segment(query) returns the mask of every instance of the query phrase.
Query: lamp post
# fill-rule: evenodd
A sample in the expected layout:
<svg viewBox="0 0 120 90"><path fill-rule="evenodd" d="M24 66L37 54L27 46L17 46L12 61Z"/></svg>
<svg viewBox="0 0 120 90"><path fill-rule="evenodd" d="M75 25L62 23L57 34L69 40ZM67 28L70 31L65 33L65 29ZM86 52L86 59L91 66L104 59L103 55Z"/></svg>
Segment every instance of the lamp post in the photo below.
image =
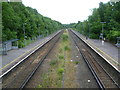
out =
<svg viewBox="0 0 120 90"><path fill-rule="evenodd" d="M104 27L103 29L103 24L107 22L99 22L102 23L102 31L101 35L102 39L102 45L104 45L104 40L103 33Z"/></svg>
<svg viewBox="0 0 120 90"><path fill-rule="evenodd" d="M82 27L83 31L82 29L82 33L84 36L84 26L82 22Z"/></svg>
<svg viewBox="0 0 120 90"><path fill-rule="evenodd" d="M48 33L49 35L46 25L45 28L47 31L46 30L46 34L48 37Z"/></svg>
<svg viewBox="0 0 120 90"><path fill-rule="evenodd" d="M102 23L102 41L103 39L103 33L104 27L103 29L103 24L107 22L99 22Z"/></svg>
<svg viewBox="0 0 120 90"><path fill-rule="evenodd" d="M88 23L88 38L90 38L90 26L89 21L87 21Z"/></svg>
<svg viewBox="0 0 120 90"><path fill-rule="evenodd" d="M24 46L25 44L25 37L26 39L25 32L25 24L27 23L23 23L23 27L24 35Z"/></svg>
<svg viewBox="0 0 120 90"><path fill-rule="evenodd" d="M40 24L38 24L38 33L40 37L40 32L39 27L40 29Z"/></svg>

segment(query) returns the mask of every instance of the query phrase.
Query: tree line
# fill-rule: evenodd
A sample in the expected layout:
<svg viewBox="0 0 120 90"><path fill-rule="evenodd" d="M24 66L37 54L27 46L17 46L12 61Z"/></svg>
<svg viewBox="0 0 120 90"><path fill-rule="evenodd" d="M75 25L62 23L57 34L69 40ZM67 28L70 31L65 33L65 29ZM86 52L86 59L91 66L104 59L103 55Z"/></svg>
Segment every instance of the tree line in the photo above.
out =
<svg viewBox="0 0 120 90"><path fill-rule="evenodd" d="M116 42L116 37L120 37L120 2L115 2L117 3L112 2L104 3L99 3L99 8L94 8L92 11L92 15L89 16L88 19L83 21L84 22L78 21L78 23L64 24L64 25L57 21L53 20L38 13L37 10L30 7L27 7L22 4L22 2L2 2L2 9L0 14L0 16L2 12L2 24L0 24L0 28L2 28L2 41L5 41L18 38L21 45L24 41L25 38L26 40L35 38L41 35L43 35L45 36L54 32L60 29L65 28L72 28L78 31L82 34L90 38L99 39L101 33L103 33L103 37L112 42ZM102 30L103 28L103 32Z"/></svg>
<svg viewBox="0 0 120 90"><path fill-rule="evenodd" d="M18 38L21 43L25 40L24 39L28 40L26 39L32 39L38 37L36 36L44 35L44 36L52 33L62 28L63 28L63 26L60 22L53 20L50 18L44 16L38 13L37 10L30 7L27 7L22 4L22 2L2 2L2 40L3 42L9 40Z"/></svg>
<svg viewBox="0 0 120 90"><path fill-rule="evenodd" d="M67 26L75 29L81 33L82 34L88 37L96 39L99 39L101 32L103 35L103 37L112 42L116 42L116 37L120 37L120 2L110 2L106 3L100 2L99 4L99 8L94 8L92 11L92 15L89 16L87 20L85 20L82 22L79 21L78 23L72 23Z"/></svg>

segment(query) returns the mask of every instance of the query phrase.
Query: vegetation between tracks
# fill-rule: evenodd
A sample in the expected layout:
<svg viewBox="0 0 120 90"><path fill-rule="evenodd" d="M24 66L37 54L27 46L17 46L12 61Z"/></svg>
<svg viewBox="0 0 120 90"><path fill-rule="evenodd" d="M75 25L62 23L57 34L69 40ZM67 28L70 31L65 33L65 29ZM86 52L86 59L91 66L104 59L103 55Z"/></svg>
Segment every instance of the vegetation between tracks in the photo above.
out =
<svg viewBox="0 0 120 90"><path fill-rule="evenodd" d="M69 38L68 31L65 31L62 36L61 35L59 46L58 44L59 50L58 48L56 52L58 53L55 54L56 58L55 59L50 61L49 63L50 67L49 72L42 75L42 81L38 86L38 88L48 88L46 87L50 88L50 87L54 88L69 87L67 88L73 87L77 87L74 85L76 84L72 82L75 80L75 67L73 67L77 64L73 62L72 63L71 56L71 52Z"/></svg>

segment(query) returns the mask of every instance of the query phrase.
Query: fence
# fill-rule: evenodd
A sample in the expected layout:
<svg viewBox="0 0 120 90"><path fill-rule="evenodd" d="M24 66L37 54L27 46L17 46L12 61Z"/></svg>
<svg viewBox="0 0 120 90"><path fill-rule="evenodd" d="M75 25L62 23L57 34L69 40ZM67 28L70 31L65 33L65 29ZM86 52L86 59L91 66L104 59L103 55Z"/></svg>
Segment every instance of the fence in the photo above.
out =
<svg viewBox="0 0 120 90"><path fill-rule="evenodd" d="M4 42L0 44L0 54L4 54L5 55L8 53L6 52L13 49L17 49L18 47L18 40L20 39L15 39L11 40Z"/></svg>

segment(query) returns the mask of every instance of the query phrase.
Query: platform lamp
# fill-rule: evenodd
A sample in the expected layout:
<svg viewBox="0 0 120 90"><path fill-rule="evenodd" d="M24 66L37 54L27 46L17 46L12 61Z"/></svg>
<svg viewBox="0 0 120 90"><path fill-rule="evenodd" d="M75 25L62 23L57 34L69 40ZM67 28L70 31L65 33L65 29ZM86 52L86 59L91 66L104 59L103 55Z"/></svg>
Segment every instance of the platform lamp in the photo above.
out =
<svg viewBox="0 0 120 90"><path fill-rule="evenodd" d="M99 22L102 23L102 31L101 35L102 39L102 45L104 45L104 40L103 33L104 27L103 29L103 24L107 22Z"/></svg>
<svg viewBox="0 0 120 90"><path fill-rule="evenodd" d="M82 33L84 36L84 24L82 22Z"/></svg>
<svg viewBox="0 0 120 90"><path fill-rule="evenodd" d="M88 24L88 38L90 38L90 25L89 20L87 20Z"/></svg>
<svg viewBox="0 0 120 90"><path fill-rule="evenodd" d="M107 22L99 22L102 23L102 34L103 36L104 27L103 29L103 24ZM104 39L102 35L102 41Z"/></svg>
<svg viewBox="0 0 120 90"><path fill-rule="evenodd" d="M40 37L40 29L39 31L40 27L40 24L38 24L38 33Z"/></svg>
<svg viewBox="0 0 120 90"><path fill-rule="evenodd" d="M25 27L26 23L23 23L23 27L24 35L24 46L26 44L25 41L26 38L25 33Z"/></svg>

